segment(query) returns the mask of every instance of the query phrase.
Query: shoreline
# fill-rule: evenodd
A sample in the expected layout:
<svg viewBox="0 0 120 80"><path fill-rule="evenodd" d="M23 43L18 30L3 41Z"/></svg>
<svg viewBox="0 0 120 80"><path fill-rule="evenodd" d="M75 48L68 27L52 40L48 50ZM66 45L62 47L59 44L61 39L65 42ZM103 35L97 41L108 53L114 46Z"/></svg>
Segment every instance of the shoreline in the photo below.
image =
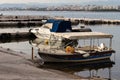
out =
<svg viewBox="0 0 120 80"><path fill-rule="evenodd" d="M32 61L30 61L30 55L29 55L22 53L14 51L10 49L7 49L0 47L0 80L12 80L16 79L21 80L34 80L32 79L39 80L62 80L60 79L65 80L80 80L80 77L78 77L74 75L68 74L60 71L54 70L47 70L39 68L38 69Z"/></svg>
<svg viewBox="0 0 120 80"><path fill-rule="evenodd" d="M36 60L35 58L33 62L31 59L31 55L29 55L23 52L17 52L12 50L8 48L8 49L0 47L0 80L106 80L108 79L104 79L99 77L93 77L89 79L90 78L85 78L81 76L79 76L69 73L64 72L59 70L51 69L46 69L38 67L39 66L41 65L38 63L38 59L36 57Z"/></svg>

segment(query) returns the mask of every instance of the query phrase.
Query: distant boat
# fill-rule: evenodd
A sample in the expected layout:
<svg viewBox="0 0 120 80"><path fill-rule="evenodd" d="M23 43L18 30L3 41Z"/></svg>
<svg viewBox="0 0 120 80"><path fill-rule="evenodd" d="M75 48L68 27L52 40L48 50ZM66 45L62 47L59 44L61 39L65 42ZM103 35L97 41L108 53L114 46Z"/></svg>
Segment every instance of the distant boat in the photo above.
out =
<svg viewBox="0 0 120 80"><path fill-rule="evenodd" d="M113 35L108 34L99 32L83 31L84 32L76 31L72 31L72 29L69 21L66 22L62 21L54 22L53 20L53 23L48 25L46 25L47 29L45 30L42 26L40 29L35 29L31 30L31 32L35 34L38 38L31 42L31 44L39 48L38 51L38 53L40 56L44 61L45 62L79 62L90 61L103 59L108 58L115 52L112 48L112 41ZM37 31L35 30L37 30L40 32L36 33ZM48 28L49 26L50 28L49 30ZM48 30L48 34L47 32ZM54 26L55 25L57 26ZM41 30L41 33L40 31Z"/></svg>

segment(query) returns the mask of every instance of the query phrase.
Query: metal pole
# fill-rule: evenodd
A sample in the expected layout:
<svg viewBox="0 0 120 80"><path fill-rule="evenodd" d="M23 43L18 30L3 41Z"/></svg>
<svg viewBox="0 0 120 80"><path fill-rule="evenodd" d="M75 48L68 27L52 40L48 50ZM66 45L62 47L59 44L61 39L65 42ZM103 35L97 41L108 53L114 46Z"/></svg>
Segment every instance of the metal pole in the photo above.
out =
<svg viewBox="0 0 120 80"><path fill-rule="evenodd" d="M115 63L116 61L116 54L114 54L114 59L113 59Z"/></svg>
<svg viewBox="0 0 120 80"><path fill-rule="evenodd" d="M96 46L99 46L99 38L97 39L97 43L98 45Z"/></svg>
<svg viewBox="0 0 120 80"><path fill-rule="evenodd" d="M90 51L91 53L92 43L92 37L90 40Z"/></svg>
<svg viewBox="0 0 120 80"><path fill-rule="evenodd" d="M90 75L89 80L92 78L91 70L89 70Z"/></svg>
<svg viewBox="0 0 120 80"><path fill-rule="evenodd" d="M96 47L94 46L95 44L95 37L93 40L93 49Z"/></svg>
<svg viewBox="0 0 120 80"><path fill-rule="evenodd" d="M112 38L110 38L110 42L109 47L111 51L112 48Z"/></svg>
<svg viewBox="0 0 120 80"><path fill-rule="evenodd" d="M33 61L34 59L34 48L32 46L32 56L31 57Z"/></svg>
<svg viewBox="0 0 120 80"><path fill-rule="evenodd" d="M109 79L107 80L111 80L111 68L109 68Z"/></svg>

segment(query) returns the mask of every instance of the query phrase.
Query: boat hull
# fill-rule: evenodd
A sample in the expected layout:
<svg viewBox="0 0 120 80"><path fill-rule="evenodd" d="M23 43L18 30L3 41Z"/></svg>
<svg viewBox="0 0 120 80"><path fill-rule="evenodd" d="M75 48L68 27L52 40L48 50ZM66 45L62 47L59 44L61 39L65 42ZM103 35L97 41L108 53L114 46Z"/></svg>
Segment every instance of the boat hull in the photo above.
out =
<svg viewBox="0 0 120 80"><path fill-rule="evenodd" d="M41 52L39 52L40 57L42 58L44 62L83 62L88 61L99 60L103 59L110 58L110 56L111 56L113 51L108 51L104 52L100 52L94 53L90 53L90 55L86 57L84 57L80 54L66 55L61 55L49 54Z"/></svg>

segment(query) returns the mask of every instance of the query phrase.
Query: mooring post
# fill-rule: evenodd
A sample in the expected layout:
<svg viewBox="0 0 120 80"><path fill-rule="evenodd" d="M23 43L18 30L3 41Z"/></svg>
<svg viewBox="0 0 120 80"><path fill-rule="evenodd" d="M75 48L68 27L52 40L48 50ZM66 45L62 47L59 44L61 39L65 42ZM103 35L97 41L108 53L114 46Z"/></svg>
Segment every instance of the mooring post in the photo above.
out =
<svg viewBox="0 0 120 80"><path fill-rule="evenodd" d="M31 57L33 61L34 59L34 48L32 46L32 57Z"/></svg>
<svg viewBox="0 0 120 80"><path fill-rule="evenodd" d="M109 79L107 80L111 80L111 67L107 68L109 69Z"/></svg>

